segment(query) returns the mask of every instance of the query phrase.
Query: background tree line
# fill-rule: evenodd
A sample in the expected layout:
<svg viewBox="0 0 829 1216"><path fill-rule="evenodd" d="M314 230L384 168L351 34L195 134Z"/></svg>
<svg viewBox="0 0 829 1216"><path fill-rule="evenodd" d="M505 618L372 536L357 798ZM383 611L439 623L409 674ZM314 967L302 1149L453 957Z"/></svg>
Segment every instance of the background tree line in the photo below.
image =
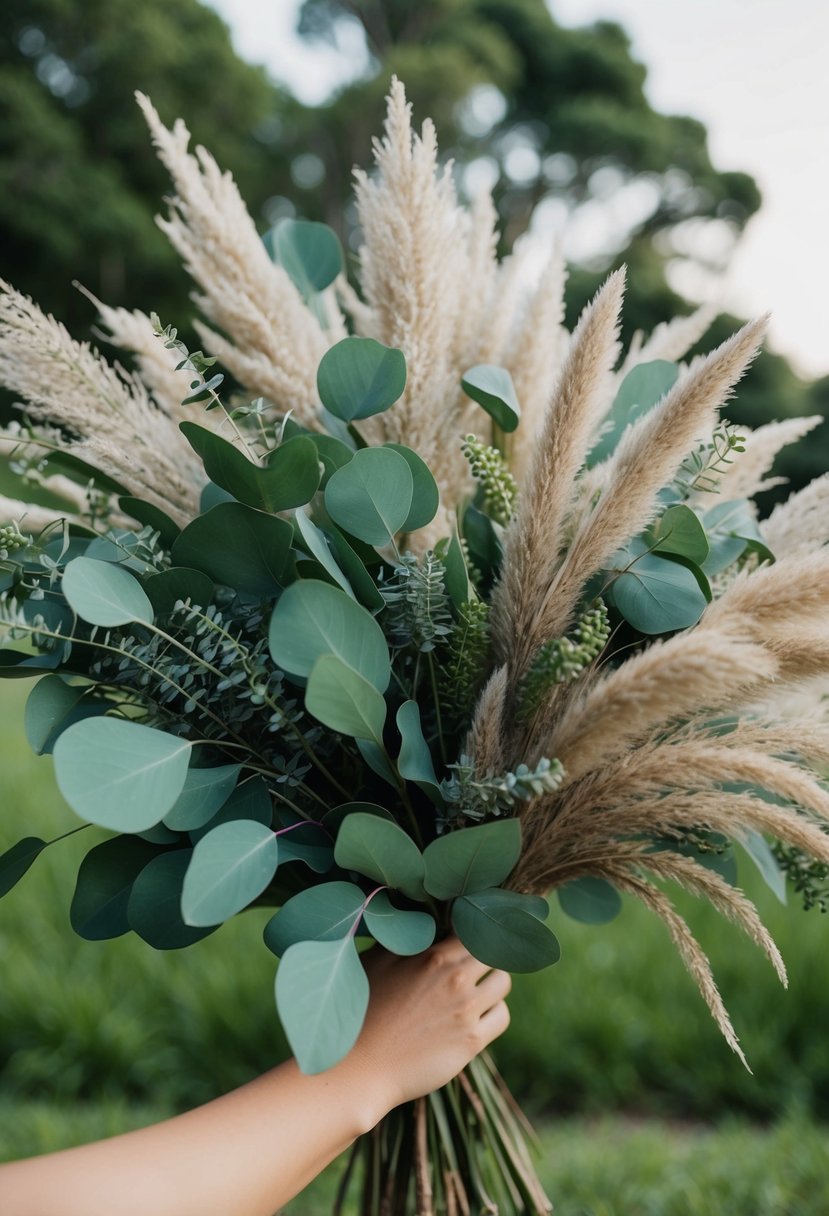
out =
<svg viewBox="0 0 829 1216"><path fill-rule="evenodd" d="M167 122L181 114L194 134L233 175L262 229L290 212L327 221L349 242L351 168L368 162L371 137L380 129L384 94L392 71L404 79L417 116L435 118L443 154L454 157L461 191L482 175L494 180L506 253L541 202L599 217L606 198L626 190L635 203L580 264L571 265L567 323L571 323L608 269L625 260L630 269L624 336L691 307L670 284L669 263L692 245L704 226L716 225L720 242L731 246L762 201L751 176L712 167L704 125L692 118L658 113L644 93L646 69L634 59L625 30L610 21L575 29L559 25L541 0L304 0L299 29L304 38L336 43L345 23L358 24L365 42L370 70L319 106L307 107L234 53L225 23L197 0L84 0L6 0L0 42L0 273L84 336L91 319L91 307L71 286L77 278L108 303L155 310L178 325L190 314L187 277L152 220L168 187L131 94L136 87L149 93ZM828 411L829 377L810 385L799 379L783 357L765 353L741 388L734 420L755 426L774 417ZM826 467L829 425L824 421L813 442L783 456L781 471L799 485ZM722 315L704 341L708 347L732 332L737 319Z"/></svg>

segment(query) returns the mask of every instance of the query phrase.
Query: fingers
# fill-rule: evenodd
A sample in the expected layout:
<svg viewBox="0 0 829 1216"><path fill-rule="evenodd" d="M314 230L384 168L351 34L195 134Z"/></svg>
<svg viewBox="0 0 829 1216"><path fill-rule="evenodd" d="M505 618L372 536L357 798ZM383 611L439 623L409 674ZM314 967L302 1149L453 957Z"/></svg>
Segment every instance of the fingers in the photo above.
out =
<svg viewBox="0 0 829 1216"><path fill-rule="evenodd" d="M506 1003L502 1000L486 1012L480 1019L478 1029L484 1046L488 1045L508 1028L510 1021L510 1015Z"/></svg>
<svg viewBox="0 0 829 1216"><path fill-rule="evenodd" d="M482 1012L485 1013L496 1005L504 1000L511 990L512 982L510 973L500 970L491 970L476 986L476 1000Z"/></svg>

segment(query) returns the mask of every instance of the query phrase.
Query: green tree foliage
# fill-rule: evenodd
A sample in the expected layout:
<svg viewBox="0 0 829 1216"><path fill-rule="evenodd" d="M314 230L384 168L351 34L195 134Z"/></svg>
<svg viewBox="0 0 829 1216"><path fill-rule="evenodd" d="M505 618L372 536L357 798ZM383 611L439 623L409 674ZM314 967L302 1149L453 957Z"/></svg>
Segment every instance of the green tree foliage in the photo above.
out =
<svg viewBox="0 0 829 1216"><path fill-rule="evenodd" d="M193 132L235 176L255 215L285 169L273 164L287 101L268 81L263 70L240 61L232 48L227 28L215 13L193 0L5 0L0 37L0 272L60 318L86 325L91 311L71 285L77 278L108 303L151 308L179 323L189 313L187 277L153 220L169 183L149 144L146 128L131 95L136 88L149 93L167 122L181 114Z"/></svg>

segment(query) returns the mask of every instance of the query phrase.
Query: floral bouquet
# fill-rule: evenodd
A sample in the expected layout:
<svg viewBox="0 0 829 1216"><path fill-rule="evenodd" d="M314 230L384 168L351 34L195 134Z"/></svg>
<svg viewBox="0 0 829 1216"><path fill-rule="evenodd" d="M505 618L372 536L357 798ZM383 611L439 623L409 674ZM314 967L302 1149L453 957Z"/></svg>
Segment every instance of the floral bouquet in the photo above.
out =
<svg viewBox="0 0 829 1216"><path fill-rule="evenodd" d="M829 793L809 768L829 762L829 727L813 710L829 667L829 478L821 478L759 521L751 496L765 485L774 454L816 421L797 419L741 434L717 412L757 350L764 322L750 324L707 357L679 364L709 322L702 312L661 327L618 362L623 274L612 275L569 336L562 328L563 263L556 250L533 284L524 252L498 262L492 199L462 209L438 160L432 125L413 135L402 85L393 81L374 176L355 175L361 238L353 287L336 235L322 224L286 220L261 239L230 179L201 147L192 155L182 122L167 130L146 98L138 97L176 192L162 225L198 286L199 335L211 356L192 351L158 319L97 303L106 338L135 357L135 372L108 363L5 283L0 294L0 380L21 399L21 419L2 433L15 473L53 494L54 508L1 500L0 614L10 646L0 652L0 675L39 678L25 708L25 730L36 753L52 753L60 792L80 818L112 833L84 856L69 914L75 931L92 940L134 932L158 950L188 946L252 904L276 907L263 939L277 957L276 1009L302 1069L324 1071L352 1048L370 996L357 945L370 940L409 956L451 931L488 966L530 972L558 961L547 896L556 891L557 912L598 925L615 917L627 892L660 915L730 1046L743 1058L705 956L663 889L669 882L704 897L751 936L785 981L781 956L736 879L735 843L781 895L787 872L809 896L829 865ZM353 1152L363 1166L360 1209L364 1216L548 1212L527 1148L528 1126L486 1055L444 1089L390 1114ZM0 893L7 891L48 844L30 835L0 858ZM235 381L224 395L217 359Z"/></svg>

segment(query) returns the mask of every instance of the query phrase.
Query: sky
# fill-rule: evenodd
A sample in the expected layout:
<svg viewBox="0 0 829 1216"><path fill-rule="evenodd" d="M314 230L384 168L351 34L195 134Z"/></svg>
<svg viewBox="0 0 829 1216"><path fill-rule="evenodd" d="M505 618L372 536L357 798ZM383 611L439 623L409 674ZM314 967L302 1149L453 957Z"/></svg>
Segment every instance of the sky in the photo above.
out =
<svg viewBox="0 0 829 1216"><path fill-rule="evenodd" d="M648 67L647 95L657 110L690 114L706 123L713 162L718 169L749 171L757 180L765 199L760 213L751 220L715 298L726 308L746 317L772 311L771 347L789 356L803 375L829 375L829 206L829 4L821 0L607 0L554 0L551 6L557 20L571 26L606 17L620 22L632 37L634 54ZM357 45L335 49L303 44L294 31L300 0L207 0L229 23L237 52L252 61L265 64L273 78L286 84L306 102L317 102L362 66ZM690 278L676 285L702 296L712 289Z"/></svg>

